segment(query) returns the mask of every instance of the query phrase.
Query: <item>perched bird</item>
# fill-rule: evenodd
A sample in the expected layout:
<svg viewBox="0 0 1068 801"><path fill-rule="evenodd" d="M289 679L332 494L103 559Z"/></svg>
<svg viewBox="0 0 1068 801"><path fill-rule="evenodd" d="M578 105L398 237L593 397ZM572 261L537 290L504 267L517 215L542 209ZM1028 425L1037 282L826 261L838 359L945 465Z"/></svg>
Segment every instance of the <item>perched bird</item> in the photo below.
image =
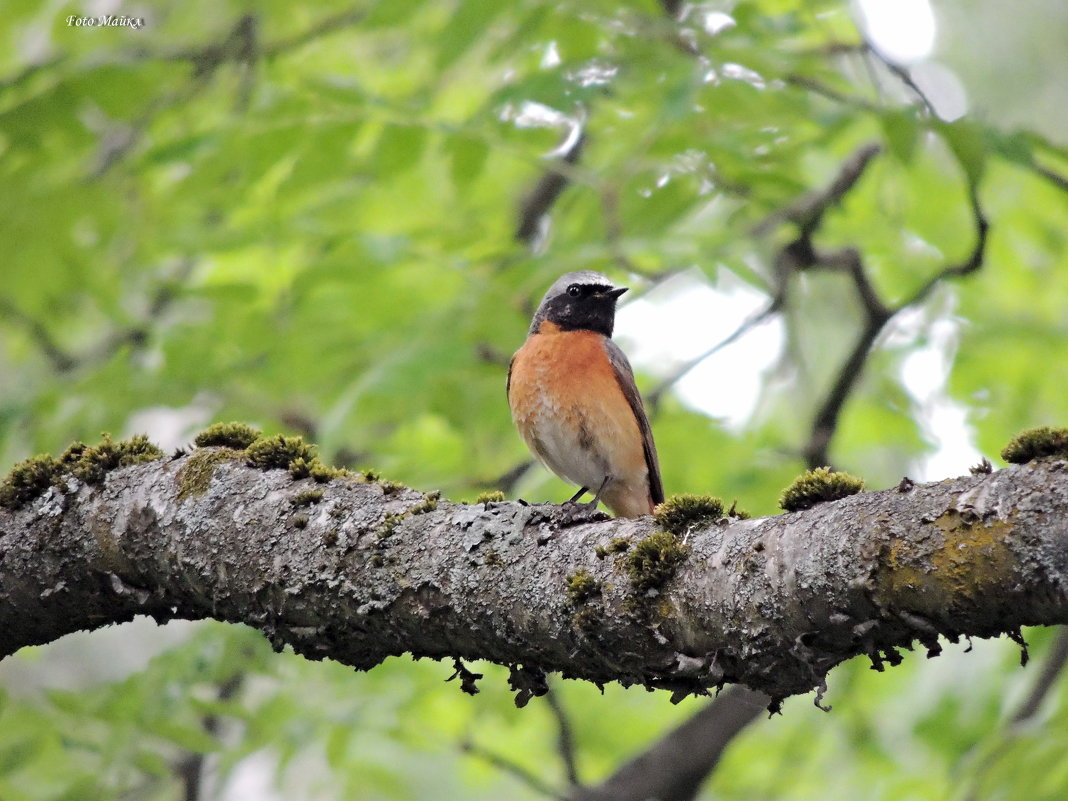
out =
<svg viewBox="0 0 1068 801"><path fill-rule="evenodd" d="M509 368L507 392L513 420L531 452L561 479L582 487L570 501L575 502L587 491L595 492L589 508L601 501L617 516L632 517L651 513L655 505L665 500L653 435L627 358L612 339L616 301L628 288L615 286L605 275L590 271L566 273L549 288L534 316L525 344L515 353Z"/></svg>

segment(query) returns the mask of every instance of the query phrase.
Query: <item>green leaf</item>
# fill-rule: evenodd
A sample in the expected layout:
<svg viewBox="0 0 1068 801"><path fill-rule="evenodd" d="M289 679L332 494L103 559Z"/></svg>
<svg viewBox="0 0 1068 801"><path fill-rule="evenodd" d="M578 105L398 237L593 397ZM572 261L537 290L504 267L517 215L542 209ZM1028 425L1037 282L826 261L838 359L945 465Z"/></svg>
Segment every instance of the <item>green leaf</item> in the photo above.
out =
<svg viewBox="0 0 1068 801"><path fill-rule="evenodd" d="M971 185L977 185L981 179L986 167L987 151L987 142L984 130L980 125L967 119L961 119L953 122L937 124L936 129L947 144L957 160Z"/></svg>

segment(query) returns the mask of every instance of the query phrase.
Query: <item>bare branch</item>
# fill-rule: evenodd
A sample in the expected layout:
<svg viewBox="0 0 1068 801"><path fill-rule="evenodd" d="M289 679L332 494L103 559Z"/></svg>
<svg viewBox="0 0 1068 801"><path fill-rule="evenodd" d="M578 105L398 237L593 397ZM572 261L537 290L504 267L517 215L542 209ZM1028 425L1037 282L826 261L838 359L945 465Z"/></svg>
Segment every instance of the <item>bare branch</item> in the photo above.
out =
<svg viewBox="0 0 1068 801"><path fill-rule="evenodd" d="M577 765L576 752L573 733L573 728L568 714L557 694L550 686L545 698L551 711L556 719L558 734L558 748L565 770L565 774L569 784L578 787L581 783Z"/></svg>
<svg viewBox="0 0 1068 801"><path fill-rule="evenodd" d="M576 164L581 155L586 143L586 133L581 133L570 148L565 152L556 165L548 168L541 176L533 189L521 203L518 216L519 220L515 235L516 240L529 244L535 239L543 219L570 183L570 175L559 166Z"/></svg>
<svg viewBox="0 0 1068 801"><path fill-rule="evenodd" d="M1068 628L1061 627L1043 664L1041 672L1036 680L1031 692L1010 720L1013 725L1019 725L1027 722L1036 714L1068 663Z"/></svg>
<svg viewBox="0 0 1068 801"><path fill-rule="evenodd" d="M468 738L459 743L461 751L479 759L511 776L535 792L545 797L559 801L569 801L567 795L560 791L544 780L536 773L528 769L507 756L475 743Z"/></svg>
<svg viewBox="0 0 1068 801"><path fill-rule="evenodd" d="M581 789L572 794L570 801L643 801L654 798L660 801L692 801L702 784L718 764L725 749L742 730L766 710L771 700L768 696L742 687L731 687L700 711L666 735L648 749L623 765L599 786Z"/></svg>

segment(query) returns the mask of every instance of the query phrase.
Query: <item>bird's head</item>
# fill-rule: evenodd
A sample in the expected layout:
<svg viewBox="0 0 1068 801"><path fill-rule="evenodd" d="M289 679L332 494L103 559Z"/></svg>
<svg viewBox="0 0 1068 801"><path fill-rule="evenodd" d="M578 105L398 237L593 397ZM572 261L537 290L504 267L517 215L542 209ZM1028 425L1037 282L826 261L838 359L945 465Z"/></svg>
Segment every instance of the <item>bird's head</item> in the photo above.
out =
<svg viewBox="0 0 1068 801"><path fill-rule="evenodd" d="M629 288L616 286L605 275L592 271L578 271L562 275L547 291L532 321L530 333L537 333L545 322L553 324L563 330L590 330L611 337L614 325L616 301Z"/></svg>

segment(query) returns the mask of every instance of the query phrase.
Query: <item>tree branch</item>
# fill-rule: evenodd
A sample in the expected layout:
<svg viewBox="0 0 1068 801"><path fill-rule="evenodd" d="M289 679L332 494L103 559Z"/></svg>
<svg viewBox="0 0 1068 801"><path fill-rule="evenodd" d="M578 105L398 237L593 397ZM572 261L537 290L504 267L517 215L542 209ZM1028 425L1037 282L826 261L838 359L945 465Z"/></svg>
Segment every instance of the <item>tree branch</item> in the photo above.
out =
<svg viewBox="0 0 1068 801"><path fill-rule="evenodd" d="M363 670L404 652L435 658L484 659L511 666L519 695L543 694L546 671L600 683L611 681L672 689L678 696L736 681L777 699L820 686L830 668L859 653L893 662L915 638L936 649L936 636L993 636L1026 625L1068 623L1068 471L1060 460L897 490L866 493L799 513L707 527L689 534L676 574L659 585L631 581L646 578L626 557L599 559L595 548L622 538L634 550L654 529L650 517L575 524L555 506L434 504L418 491L336 478L310 506L297 508L297 495L313 487L309 479L294 481L285 470L253 470L228 452L201 448L189 456L112 471L103 486L85 486L69 477L65 493L54 487L20 511L0 510L0 654L147 614L158 620L211 618L257 626L274 643L315 659L330 658ZM567 583L580 569L588 571L597 589L577 601Z"/></svg>
<svg viewBox="0 0 1068 801"><path fill-rule="evenodd" d="M623 765L597 787L580 789L572 795L570 801L643 801L654 798L660 801L689 801L694 798L704 780L716 767L724 751L736 735L764 711L771 700L768 696L742 687L731 687L696 714L667 734L651 747Z"/></svg>

